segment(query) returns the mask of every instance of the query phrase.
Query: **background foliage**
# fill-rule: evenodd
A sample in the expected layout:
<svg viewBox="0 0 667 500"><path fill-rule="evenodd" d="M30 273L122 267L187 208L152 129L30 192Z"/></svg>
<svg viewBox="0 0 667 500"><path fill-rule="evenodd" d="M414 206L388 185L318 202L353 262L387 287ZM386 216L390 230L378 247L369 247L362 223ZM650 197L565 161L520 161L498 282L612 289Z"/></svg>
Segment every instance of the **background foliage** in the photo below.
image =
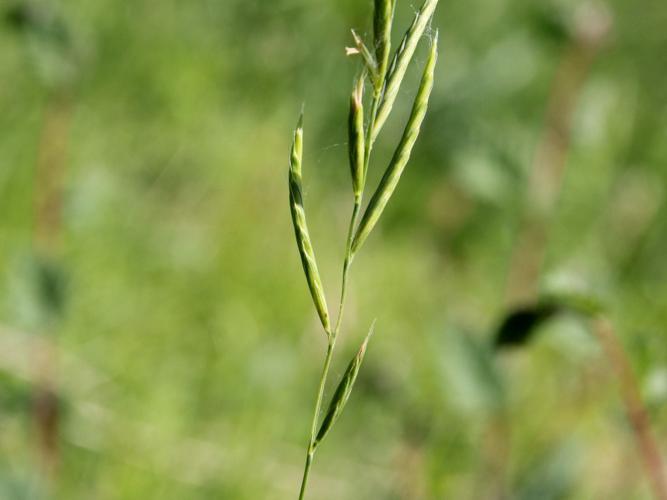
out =
<svg viewBox="0 0 667 500"><path fill-rule="evenodd" d="M325 338L318 331L293 239L287 201L287 152L298 110L306 102L304 177L309 224L329 300L336 298L351 193L345 141L348 92L359 63L344 57L350 26L369 34L372 1L332 0L69 1L22 4L5 1L0 36L0 401L0 498L127 499L295 498ZM495 498L503 490L513 499L650 498L610 368L584 326L572 317L549 322L532 346L495 355L488 346L508 305L505 292L511 258L525 213L529 178L560 68L574 50L577 19L588 22L579 0L443 0L436 15L442 50L431 107L413 159L384 217L356 264L335 373L339 375L374 317L379 323L347 410L320 455L310 484L313 499ZM548 236L541 286L574 286L604 297L637 374L658 442L667 443L667 199L667 7L663 0L611 0L602 6L613 20L613 29L576 91L562 190L544 230ZM39 243L39 163L52 163L62 157L62 225L45 249ZM53 389L59 401L57 464L49 480L35 422L41 408L35 381ZM368 182L377 182L408 111L410 95L405 93L402 114L389 122ZM397 27L406 25L416 5L399 0Z"/></svg>

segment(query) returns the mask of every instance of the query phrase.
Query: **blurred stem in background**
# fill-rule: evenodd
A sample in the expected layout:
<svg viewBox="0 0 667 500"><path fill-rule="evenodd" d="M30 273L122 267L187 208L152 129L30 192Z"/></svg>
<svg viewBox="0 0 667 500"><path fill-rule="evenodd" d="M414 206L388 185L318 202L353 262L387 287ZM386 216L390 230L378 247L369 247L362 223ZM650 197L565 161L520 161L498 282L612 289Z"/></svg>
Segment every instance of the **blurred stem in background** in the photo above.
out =
<svg viewBox="0 0 667 500"><path fill-rule="evenodd" d="M55 257L59 254L61 245L62 227L63 191L65 179L69 133L72 111L72 100L68 93L64 91L51 91L44 109L38 146L38 151L35 178L34 214L35 218L34 234L35 249L37 253Z"/></svg>
<svg viewBox="0 0 667 500"><path fill-rule="evenodd" d="M505 291L505 306L508 311L518 305L536 302L539 296L540 277L548 241L548 230L561 187L570 143L572 121L577 102L591 67L610 31L611 21L607 10L597 4L587 2L580 8L573 32L563 54L555 75L546 112L545 123L535 154L524 199L524 206L510 262ZM503 408L492 417L485 435L487 464L486 473L491 479L487 496L491 498L506 498L509 457L511 450L511 426Z"/></svg>
<svg viewBox="0 0 667 500"><path fill-rule="evenodd" d="M578 100L592 66L609 35L612 26L610 15L604 5L596 2L586 2L577 10L573 36L565 50L555 75L546 113L544 128L537 147L527 186L523 212L507 278L506 302L509 306L533 302L538 295L544 258L548 243L548 231L561 188L566 166L568 152L570 148L572 123Z"/></svg>
<svg viewBox="0 0 667 500"><path fill-rule="evenodd" d="M602 315L592 320L591 329L601 346L618 380L619 389L628 419L632 427L638 452L641 458L651 484L655 497L660 500L667 500L667 479L665 475L665 467L658 444L652 432L648 413L642 401L640 390L630 360L619 341L611 322Z"/></svg>
<svg viewBox="0 0 667 500"><path fill-rule="evenodd" d="M591 67L608 37L612 26L610 15L603 4L588 2L580 7L576 18L574 35L564 54L556 74L547 110L545 127L538 145L528 185L522 219L509 269L506 292L506 304L510 310L516 306L537 303L540 298L540 284L548 241L548 233L557 200L561 190L571 139L571 129L576 105ZM599 315L591 323L591 328L618 380L623 404L632 428L637 448L651 483L655 497L661 500L667 499L667 482L664 475L664 467L658 446L651 432L647 412L641 400L638 384L628 357L618 339L609 320ZM487 430L487 467L492 480L490 497L506 498L507 467L510 450L511 423L502 409L492 420Z"/></svg>
<svg viewBox="0 0 667 500"><path fill-rule="evenodd" d="M48 98L43 116L40 135L34 185L34 246L33 250L40 267L39 273L56 272L55 276L40 278L44 283L62 278L58 273L61 254L63 193L65 178L69 132L72 113L72 102L66 91L52 91ZM48 483L52 486L56 479L58 462L58 444L60 412L57 385L57 332L58 326L57 321L44 325L44 331L40 331L40 341L34 354L35 359L33 415L37 431L40 462ZM55 307L62 308L62 298L58 298ZM63 285L55 284L56 289L60 289Z"/></svg>
<svg viewBox="0 0 667 500"><path fill-rule="evenodd" d="M46 492L52 494L55 488L59 459L60 398L57 387L57 368L58 360L57 333L65 306L62 252L63 198L73 103L72 94L78 74L77 59L68 27L53 5L22 2L10 6L5 13L5 21L21 37L25 47L27 61L32 67L46 95L38 139L35 170L33 179L33 230L32 251L35 271L32 277L36 282L39 309L39 323L34 326L38 338L33 353L32 394L32 416L36 430L38 458Z"/></svg>

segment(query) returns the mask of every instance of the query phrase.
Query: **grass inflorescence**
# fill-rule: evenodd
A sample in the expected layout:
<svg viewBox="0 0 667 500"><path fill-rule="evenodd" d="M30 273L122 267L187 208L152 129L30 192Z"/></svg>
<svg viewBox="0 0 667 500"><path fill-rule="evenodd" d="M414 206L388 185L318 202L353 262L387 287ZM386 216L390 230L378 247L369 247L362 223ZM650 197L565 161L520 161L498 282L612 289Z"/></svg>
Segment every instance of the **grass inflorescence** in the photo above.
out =
<svg viewBox="0 0 667 500"><path fill-rule="evenodd" d="M354 357L350 362L327 408L323 413L323 398L336 341L342 320L349 272L353 259L376 225L393 193L409 160L424 119L432 89L437 58L438 37L436 32L409 117L402 136L382 177L359 220L373 145L392 110L408 67L438 4L438 0L426 0L391 57L391 36L396 0L374 0L373 45L371 50L353 29L354 47L346 49L349 55L360 54L364 69L353 85L348 118L349 164L352 179L353 203L345 250L340 301L335 323L331 321L313 247L308 230L302 194L303 113L300 117L294 135L289 164L289 202L297 244L309 289L328 342L311 428L299 498L304 498L315 453L342 413L352 391L374 328L374 324ZM373 92L363 92L367 83ZM364 106L365 94L370 102L368 106Z"/></svg>

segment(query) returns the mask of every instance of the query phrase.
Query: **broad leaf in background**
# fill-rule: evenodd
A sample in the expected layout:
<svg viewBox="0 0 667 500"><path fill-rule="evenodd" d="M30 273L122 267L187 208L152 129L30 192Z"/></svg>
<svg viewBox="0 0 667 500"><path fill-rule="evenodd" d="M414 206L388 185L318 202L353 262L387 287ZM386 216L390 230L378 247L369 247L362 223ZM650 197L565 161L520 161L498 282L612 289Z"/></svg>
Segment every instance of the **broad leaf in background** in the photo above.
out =
<svg viewBox="0 0 667 500"><path fill-rule="evenodd" d="M600 301L594 297L581 293L561 293L546 295L534 304L520 307L509 312L502 320L494 335L494 345L496 349L521 346L531 341L540 327L550 320L561 314L578 314L587 318L591 318L601 313L604 309Z"/></svg>
<svg viewBox="0 0 667 500"><path fill-rule="evenodd" d="M530 341L537 330L545 323L561 311L558 305L550 303L543 304L538 303L533 305L521 307L510 312L502 321L496 332L494 339L494 344L496 349L508 347L522 346Z"/></svg>
<svg viewBox="0 0 667 500"><path fill-rule="evenodd" d="M52 7L39 3L26 2L11 5L3 11L5 24L24 38L30 61L42 81L47 87L60 88L69 86L77 79L79 68L79 51L74 42L71 31L64 17Z"/></svg>

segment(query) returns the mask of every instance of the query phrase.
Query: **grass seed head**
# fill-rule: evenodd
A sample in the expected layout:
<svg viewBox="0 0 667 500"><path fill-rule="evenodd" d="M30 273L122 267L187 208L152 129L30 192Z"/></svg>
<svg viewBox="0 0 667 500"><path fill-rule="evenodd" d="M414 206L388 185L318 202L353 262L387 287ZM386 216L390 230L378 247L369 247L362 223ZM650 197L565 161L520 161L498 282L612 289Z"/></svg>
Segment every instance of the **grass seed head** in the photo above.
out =
<svg viewBox="0 0 667 500"><path fill-rule="evenodd" d="M377 63L373 55L361 38L353 28L351 31L358 52L362 57L364 61L366 69L372 77L374 82L377 78Z"/></svg>
<svg viewBox="0 0 667 500"><path fill-rule="evenodd" d="M413 57L420 38L421 39L438 3L438 0L426 0L416 15L410 27L405 34L398 48L387 73L385 80L383 100L380 106L372 134L373 143L389 115L392 109L408 67Z"/></svg>
<svg viewBox="0 0 667 500"><path fill-rule="evenodd" d="M391 42L391 32L395 2L395 0L375 0L374 7L374 21L373 19L374 35L375 51L378 68L376 81L374 82L376 95L381 92L389 61Z"/></svg>
<svg viewBox="0 0 667 500"><path fill-rule="evenodd" d="M289 193L290 209L295 232L296 240L304 271L315 306L323 326L328 334L331 330L330 321L323 288L316 261L307 225L302 193L302 177L301 173L303 142L303 113L296 127L290 157L289 180Z"/></svg>
<svg viewBox="0 0 667 500"><path fill-rule="evenodd" d="M360 200L362 195L365 180L364 175L365 144L364 125L363 92L364 78L362 77L358 79L351 96L348 122L349 142L349 157L355 200Z"/></svg>
<svg viewBox="0 0 667 500"><path fill-rule="evenodd" d="M347 55L361 55L365 67L352 92L348 119L349 157L355 201L349 226L344 259L340 301L335 327L331 329L322 287L307 229L301 193L302 126L300 121L295 134L290 161L290 204L300 254L312 296L328 336L329 342L319 386L299 496L299 500L303 500L315 451L342 413L353 389L374 325L344 373L320 423L321 410L336 339L338 335L344 308L348 273L354 256L374 227L392 194L409 159L423 122L432 88L437 55L437 32L434 40L405 130L390 162L358 225L357 221L373 143L391 110L408 66L417 46L436 7L438 0L426 0L406 34L389 67L390 40L395 0L374 0L375 9L374 26L374 54L370 51L358 35L352 31L356 47L346 49ZM368 125L364 128L363 91L365 76L369 74L374 90L371 102Z"/></svg>
<svg viewBox="0 0 667 500"><path fill-rule="evenodd" d="M400 142L363 216L356 233L352 245L352 254L356 253L372 230L393 193L404 169L409 160L411 153L420 131L421 125L425 116L430 96L433 86L434 73L437 60L438 34L436 33L413 106L411 114Z"/></svg>

